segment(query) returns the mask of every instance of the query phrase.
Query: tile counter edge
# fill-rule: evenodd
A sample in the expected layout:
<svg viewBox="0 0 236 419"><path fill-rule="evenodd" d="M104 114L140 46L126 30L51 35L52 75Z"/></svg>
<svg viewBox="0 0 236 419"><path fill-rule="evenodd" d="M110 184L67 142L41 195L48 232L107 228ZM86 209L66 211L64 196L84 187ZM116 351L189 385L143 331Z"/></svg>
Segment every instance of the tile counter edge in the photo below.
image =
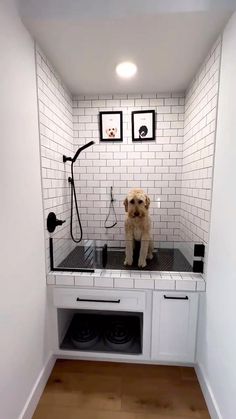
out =
<svg viewBox="0 0 236 419"><path fill-rule="evenodd" d="M140 271L108 270L97 270L93 273L85 272L54 272L52 271L47 274L47 286L63 286L83 288L97 288L142 289L168 290L173 291L187 291L204 292L206 288L206 284L202 274L187 272L147 271Z"/></svg>

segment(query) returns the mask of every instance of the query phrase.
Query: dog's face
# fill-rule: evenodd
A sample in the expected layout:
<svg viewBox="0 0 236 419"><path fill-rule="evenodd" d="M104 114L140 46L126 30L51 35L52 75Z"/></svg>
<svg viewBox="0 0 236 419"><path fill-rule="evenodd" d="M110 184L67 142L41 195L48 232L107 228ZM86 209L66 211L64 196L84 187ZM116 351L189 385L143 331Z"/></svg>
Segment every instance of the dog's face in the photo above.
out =
<svg viewBox="0 0 236 419"><path fill-rule="evenodd" d="M115 138L115 137L117 133L117 128L110 128L106 129L106 132L109 138Z"/></svg>
<svg viewBox="0 0 236 419"><path fill-rule="evenodd" d="M131 191L130 191L124 202L125 210L128 214L129 217L133 218L137 218L137 217L141 218L146 216L147 214L150 203L150 198L146 195L142 189L135 189Z"/></svg>

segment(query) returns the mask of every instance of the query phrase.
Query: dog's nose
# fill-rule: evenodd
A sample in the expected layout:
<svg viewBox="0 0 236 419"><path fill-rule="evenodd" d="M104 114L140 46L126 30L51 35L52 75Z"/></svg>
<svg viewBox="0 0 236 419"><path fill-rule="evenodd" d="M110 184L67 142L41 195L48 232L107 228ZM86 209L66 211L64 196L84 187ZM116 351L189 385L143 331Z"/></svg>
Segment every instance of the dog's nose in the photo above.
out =
<svg viewBox="0 0 236 419"><path fill-rule="evenodd" d="M139 212L137 211L135 211L134 214L135 217L139 216Z"/></svg>

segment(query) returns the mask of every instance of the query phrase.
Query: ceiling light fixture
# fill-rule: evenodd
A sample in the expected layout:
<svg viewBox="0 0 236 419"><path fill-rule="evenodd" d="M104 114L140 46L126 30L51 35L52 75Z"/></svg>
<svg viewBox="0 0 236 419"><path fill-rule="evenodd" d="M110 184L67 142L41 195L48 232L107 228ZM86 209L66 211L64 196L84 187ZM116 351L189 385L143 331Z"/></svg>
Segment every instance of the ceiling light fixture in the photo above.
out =
<svg viewBox="0 0 236 419"><path fill-rule="evenodd" d="M130 62L123 62L119 64L118 64L116 68L116 72L119 77L124 78L129 78L133 77L136 73L137 71L137 67L134 63Z"/></svg>

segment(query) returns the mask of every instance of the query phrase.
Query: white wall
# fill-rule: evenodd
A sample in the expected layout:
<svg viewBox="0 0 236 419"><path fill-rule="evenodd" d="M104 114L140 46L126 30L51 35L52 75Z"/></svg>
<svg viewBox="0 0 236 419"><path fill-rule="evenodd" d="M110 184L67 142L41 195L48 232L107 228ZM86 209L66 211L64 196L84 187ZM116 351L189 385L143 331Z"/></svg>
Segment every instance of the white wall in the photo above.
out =
<svg viewBox="0 0 236 419"><path fill-rule="evenodd" d="M1 53L0 76L0 111L1 143L0 186L1 205L0 209L1 231L1 250L0 254L1 264L1 270L0 293L1 297L0 312L0 407L0 417L6 419L14 419L18 418L49 354L46 333L46 291L43 222L40 172L38 123L37 108L34 45L32 40L19 19L13 1L6 0L0 2L0 49Z"/></svg>
<svg viewBox="0 0 236 419"><path fill-rule="evenodd" d="M226 419L234 419L236 415L236 307L235 299L236 293L236 260L235 249L236 227L236 195L235 191L236 169L236 103L234 95L236 88L236 13L230 20L223 34L223 41L218 114L213 194L207 277L207 294L202 296L200 311L201 315L199 327L199 341L197 357L201 373L208 384L218 407L219 417ZM217 414L211 414L214 419Z"/></svg>

